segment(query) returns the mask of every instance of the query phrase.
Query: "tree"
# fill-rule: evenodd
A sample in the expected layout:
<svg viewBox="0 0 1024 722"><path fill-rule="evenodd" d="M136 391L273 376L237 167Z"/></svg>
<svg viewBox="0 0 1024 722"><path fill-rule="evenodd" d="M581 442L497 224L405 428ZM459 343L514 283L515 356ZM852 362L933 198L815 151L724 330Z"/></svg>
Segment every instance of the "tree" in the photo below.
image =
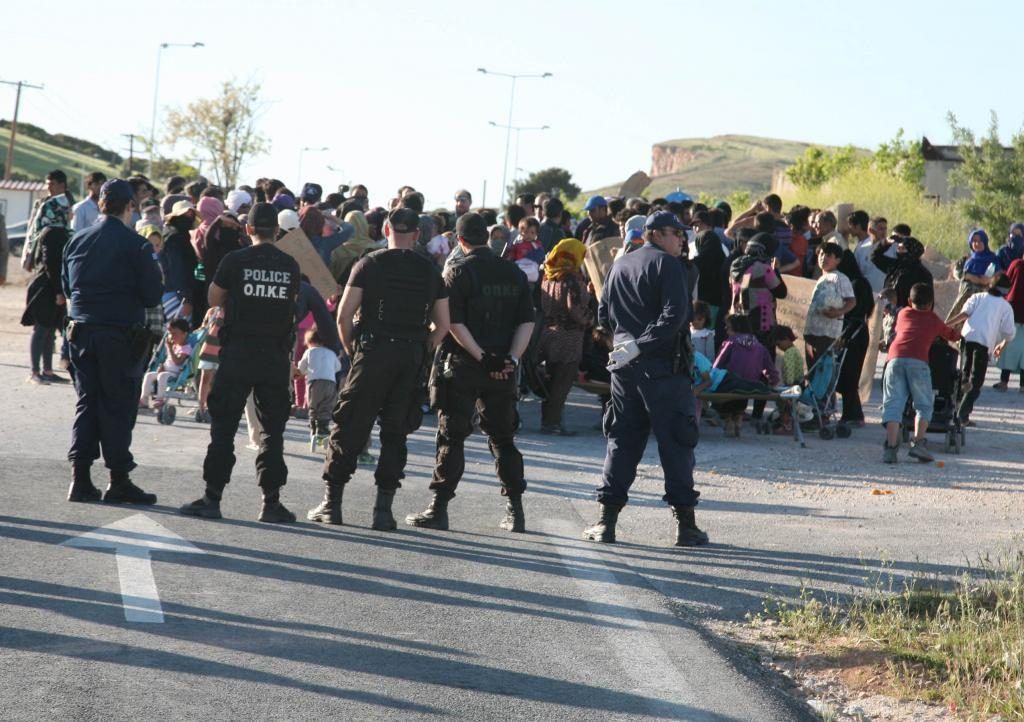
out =
<svg viewBox="0 0 1024 722"><path fill-rule="evenodd" d="M581 188L572 182L572 174L567 170L561 168L553 167L544 170L533 172L523 181L508 189L511 197L523 193L535 193L547 192L557 196L560 192L570 200L574 200L581 192Z"/></svg>
<svg viewBox="0 0 1024 722"><path fill-rule="evenodd" d="M210 99L201 99L191 103L183 110L172 110L167 117L167 142L171 144L184 141L192 145L197 154L210 157L215 182L224 187L234 187L241 165L246 158L264 153L268 148L267 139L255 131L256 116L261 106L258 84L229 81L222 84L220 95Z"/></svg>
<svg viewBox="0 0 1024 722"><path fill-rule="evenodd" d="M1003 233L1013 223L1024 217L1024 131L1018 131L1011 139L1012 151L1005 150L999 136L997 115L993 110L987 135L979 139L971 129L960 126L952 112L946 116L963 162L950 173L950 184L968 188L972 193L972 197L962 202L965 214L969 220L992 233Z"/></svg>
<svg viewBox="0 0 1024 722"><path fill-rule="evenodd" d="M877 169L918 188L922 186L924 175L924 160L921 150L921 142L917 140L911 141L904 141L904 131L901 127L894 138L887 142L880 144L873 157L872 162Z"/></svg>
<svg viewBox="0 0 1024 722"><path fill-rule="evenodd" d="M857 151L851 144L830 152L818 146L812 146L807 149L802 157L797 159L795 163L785 171L790 181L801 188L810 189L818 188L829 181L839 177L851 169L857 166L859 162Z"/></svg>

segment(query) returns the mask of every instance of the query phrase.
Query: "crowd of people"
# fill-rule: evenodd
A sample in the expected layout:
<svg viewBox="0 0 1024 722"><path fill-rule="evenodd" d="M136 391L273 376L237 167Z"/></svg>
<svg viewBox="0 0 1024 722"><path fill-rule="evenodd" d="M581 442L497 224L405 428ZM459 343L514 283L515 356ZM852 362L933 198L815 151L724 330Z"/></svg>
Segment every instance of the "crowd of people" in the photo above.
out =
<svg viewBox="0 0 1024 722"><path fill-rule="evenodd" d="M33 273L22 323L32 326L30 382L39 384L67 382L51 364L55 353L75 370L66 325L70 276L64 250L106 222L102 191L115 185L127 198L124 223L147 241L159 267L159 303L146 305L149 327L162 329L161 354L147 370L135 407L158 406L187 363L194 358L199 400L195 421L216 422L211 393L217 395L224 327L239 326L228 304L214 302L236 279L240 251L269 245L299 228L344 294L323 298L301 273L288 284L256 284L267 294L294 294L287 356L290 369L288 413L310 419L311 448L326 447L328 492L316 520L340 523L340 492L355 463L370 463L368 429L379 416L384 429L386 398L346 399L354 379L373 374L354 362L359 338L367 349L374 345L367 312L350 299L374 297L366 278L399 276L418 293L419 266L381 266L382 248L410 251L436 274L414 338L449 351L422 362L415 386L424 386L426 375L463 374L465 392L440 429L434 505L408 523L447 528L446 507L462 469L451 461L473 421L472 402L485 399L479 422L490 435L505 495L518 501L522 492L522 459L514 449L505 384L528 360L532 377L542 379L541 433L566 436L577 433L564 422L564 405L574 383L584 380L611 385L604 395L606 435L616 418L615 374L646 353L634 334L619 333L628 307L653 303L641 293L651 268L664 275L662 258L625 262L646 247L672 254L677 237L685 306L668 324L654 303L651 314L679 337L673 369L698 394L762 395L803 382L806 372L839 344L846 352L836 387L842 422L857 428L865 423L860 387L876 303L885 309L882 422L888 427L883 460L894 462L906 401L912 397L917 416L910 444L911 457L929 461L926 436L931 407L927 351L937 336L961 344L966 388L957 413L965 426L981 391L990 356L997 357L1002 378L994 389L1005 392L1015 372L1024 392L1024 224L1011 226L1006 243L992 251L986 231L973 229L955 271L962 290L945 321L934 314L934 280L923 260L925 247L908 226L857 209L840 220L832 210L794 206L785 211L780 196L771 193L735 215L727 202L705 205L678 191L658 199L590 197L578 220L555 195L522 193L506 208L472 210L472 194L463 188L453 193L451 209L427 210L423 193L402 185L386 205L372 207L366 186L343 187L331 194L309 181L296 194L277 178L225 190L201 178L170 177L160 188L142 175L114 182L95 172L86 177L87 197L75 203L62 171L47 175L48 196L35 207L21 262ZM796 276L814 282L802 329L780 324L775 310ZM230 471L229 424L213 432L218 482L191 512L201 516L216 504ZM231 413L246 406L252 443L264 453L268 436L254 376L241 396L232 396ZM715 405L707 421L723 425L726 436L739 436L748 402L733 399ZM382 447L377 484L393 494L402 470L380 472L384 465L405 466ZM773 416L778 433L792 432L793 405L782 404ZM595 245L611 250L608 267L584 264ZM480 378L467 375L460 352L483 364ZM493 287L475 275L500 276L505 265L518 271ZM508 528L522 529L522 508L509 506ZM390 500L378 500L381 528L390 527ZM481 249L508 263L499 268L480 264ZM764 400L755 401L748 418L762 419ZM346 315L361 318L364 329L346 327ZM366 433L337 429L340 417ZM692 513L676 514L686 528L694 529ZM531 392L530 382L513 383L517 395ZM446 305L443 324L434 302L443 299ZM252 278L284 273L261 268ZM619 327L607 314L618 303ZM673 506L693 509L696 496ZM405 338L393 329L379 337ZM254 228L273 237L253 239ZM288 520L279 509L267 518ZM802 334L804 355L793 345ZM675 328L680 313L687 323Z"/></svg>

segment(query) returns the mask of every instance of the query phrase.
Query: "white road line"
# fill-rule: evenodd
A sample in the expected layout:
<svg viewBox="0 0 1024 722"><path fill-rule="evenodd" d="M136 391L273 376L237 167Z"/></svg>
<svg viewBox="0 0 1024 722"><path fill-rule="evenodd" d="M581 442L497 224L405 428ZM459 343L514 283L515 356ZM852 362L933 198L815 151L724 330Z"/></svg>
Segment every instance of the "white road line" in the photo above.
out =
<svg viewBox="0 0 1024 722"><path fill-rule="evenodd" d="M615 655L622 669L635 686L635 691L649 698L651 711L662 716L675 716L678 712L676 705L684 704L699 709L703 706L692 685L666 652L654 631L642 618L642 608L634 608L647 594L647 590L637 590L623 585L605 564L602 550L590 542L578 538L582 528L567 521L549 519L543 521L541 526L547 533L563 538L556 548L594 615L628 627L627 629L611 627L601 629L606 645L595 639L595 662L605 656ZM678 642L688 636L698 637L692 631L673 627L671 638ZM711 713L689 719L716 719ZM666 614L667 610L659 608L649 610L658 614ZM585 559L588 566L580 568L579 559ZM659 706L658 701L667 703Z"/></svg>

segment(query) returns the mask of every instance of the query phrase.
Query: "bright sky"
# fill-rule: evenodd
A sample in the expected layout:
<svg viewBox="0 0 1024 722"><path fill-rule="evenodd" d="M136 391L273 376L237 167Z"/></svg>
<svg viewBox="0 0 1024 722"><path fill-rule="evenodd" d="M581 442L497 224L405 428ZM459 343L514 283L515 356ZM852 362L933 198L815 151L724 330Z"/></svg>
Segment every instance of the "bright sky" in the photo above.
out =
<svg viewBox="0 0 1024 722"><path fill-rule="evenodd" d="M123 132L149 136L158 44L204 42L205 49L170 48L163 52L159 99L161 109L215 94L221 81L234 78L261 82L265 104L258 127L271 141L271 152L244 165L243 181L276 175L298 191L300 155L302 180L315 180L330 190L340 182L367 184L373 204L384 204L403 183L425 192L428 206L449 205L456 188L469 187L476 203L497 204L506 134L487 122L508 123L510 80L478 73L478 66L504 73L553 73L548 79L524 79L517 82L512 126L551 126L546 131L523 131L516 165L514 132L508 162L509 184L517 166L527 172L551 166L566 167L584 189L621 181L637 169L649 170L651 144L668 139L736 133L873 148L903 127L911 138L925 133L935 143L948 143L947 110L979 132L987 128L990 109L998 112L1005 140L1024 123L1020 44L1011 31L1024 25L1024 4L999 0L948 2L745 0L717 3L693 0L636 3L556 0L506 2L315 0L296 2L177 0L172 5L53 0L47 3L4 3L0 79L46 84L45 91L24 90L20 119L124 151ZM14 88L0 85L0 117L11 117ZM302 147L325 147L330 151L301 153Z"/></svg>

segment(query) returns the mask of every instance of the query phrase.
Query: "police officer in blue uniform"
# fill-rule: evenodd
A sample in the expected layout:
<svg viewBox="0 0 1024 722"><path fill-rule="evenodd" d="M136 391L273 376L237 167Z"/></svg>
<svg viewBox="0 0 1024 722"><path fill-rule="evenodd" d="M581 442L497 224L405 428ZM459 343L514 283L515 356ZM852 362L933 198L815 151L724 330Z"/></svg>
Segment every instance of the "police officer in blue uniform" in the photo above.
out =
<svg viewBox="0 0 1024 722"><path fill-rule="evenodd" d="M496 257L487 246L489 236L484 218L473 211L459 217L455 230L464 256L452 264L444 276L449 290L451 334L444 340L432 382L434 401L439 413L436 441L436 463L430 488L434 493L433 500L425 511L407 516L406 523L417 527L448 530L448 507L465 470L464 441L472 433L474 409L479 408L481 429L487 434L507 511L499 526L509 532L525 532L525 516L522 497L526 487L523 459L514 442L516 426L516 370L534 329L535 313L526 277L514 263Z"/></svg>
<svg viewBox="0 0 1024 722"><path fill-rule="evenodd" d="M274 246L278 228L277 211L270 203L257 203L248 213L246 233L254 241L252 246L233 251L224 256L209 287L208 305L225 307L224 324L219 334L221 345L218 368L208 402L211 419L210 440L203 471L206 488L204 496L179 508L184 515L215 519L221 518L220 502L235 463L234 446L235 435L250 392L254 397L257 417L262 428L260 449L255 460L258 483L264 496L258 520L272 523L291 523L297 517L280 502L280 490L287 481L287 468L283 455L283 434L290 412L291 353L294 337L296 300L301 278L298 263L289 255Z"/></svg>
<svg viewBox="0 0 1024 722"><path fill-rule="evenodd" d="M91 481L91 464L102 455L110 473L110 484L101 499L109 503L156 504L156 495L147 493L132 483L128 474L136 467L130 448L137 412L149 335L144 325L146 308L159 305L162 292L161 275L152 246L129 227L134 208L133 188L122 179L107 181L100 190L99 206L103 216L99 223L75 235L65 248L62 266L62 286L68 305L68 332L70 370L78 396L69 455L74 475L67 500L75 502L99 501L101 494Z"/></svg>
<svg viewBox="0 0 1024 722"><path fill-rule="evenodd" d="M335 425L331 433L323 473L326 493L321 504L307 513L309 520L329 524L342 524L342 499L345 485L350 481L376 420L380 418L380 450L375 475L377 491L374 503L372 529L391 532L397 526L391 506L403 475L407 459L407 435L419 427L423 417L416 392L423 381L424 370L433 350L448 333L449 321L447 291L436 266L416 250L420 216L412 209L400 208L391 212L383 228L389 247L368 254L354 264L338 309L338 325L343 345L353 363L333 414Z"/></svg>
<svg viewBox="0 0 1024 722"><path fill-rule="evenodd" d="M680 255L685 243L685 227L670 211L660 211L649 216L645 224L644 245L616 261L606 280L598 313L599 324L614 335L614 348L610 355L611 397L603 422L608 442L602 482L597 494L601 508L599 521L584 530L583 537L593 541L614 542L617 517L627 498L652 430L655 436L665 480L664 500L671 506L676 520L675 545L694 546L708 543L708 536L695 525L694 511L699 494L693 487L694 450L699 439L691 381L688 324L690 313L689 287Z"/></svg>

